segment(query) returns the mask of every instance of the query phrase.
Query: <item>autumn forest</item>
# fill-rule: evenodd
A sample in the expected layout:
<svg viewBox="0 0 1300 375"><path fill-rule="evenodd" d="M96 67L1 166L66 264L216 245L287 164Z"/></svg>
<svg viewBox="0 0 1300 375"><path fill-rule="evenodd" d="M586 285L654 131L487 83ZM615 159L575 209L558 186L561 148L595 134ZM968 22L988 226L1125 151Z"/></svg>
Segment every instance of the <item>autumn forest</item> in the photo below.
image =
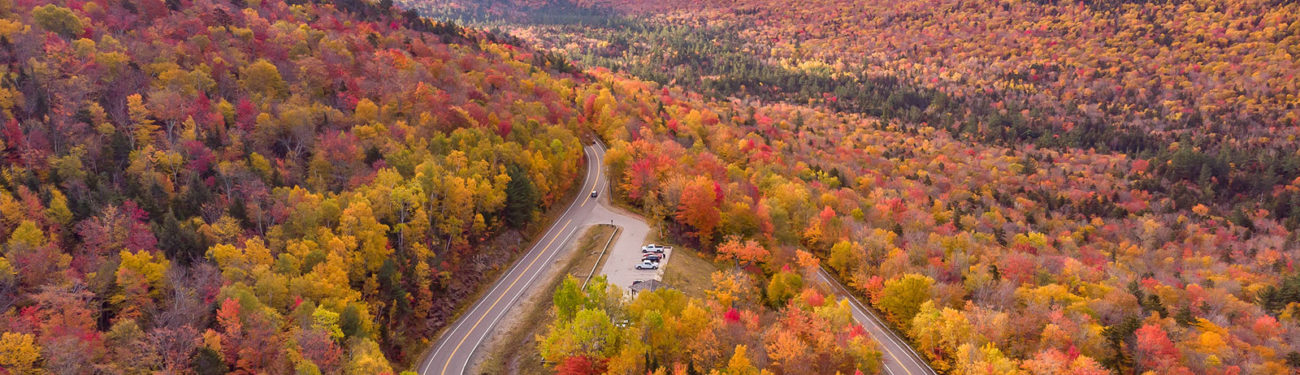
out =
<svg viewBox="0 0 1300 375"><path fill-rule="evenodd" d="M883 374L898 363L897 349L915 353L929 374L1294 374L1300 366L1300 102L1300 4L1278 1L954 1L588 0L0 0L0 374L431 374L419 366L444 335L544 236L584 187L588 145L601 144L610 205L645 219L659 240L702 260L698 285L675 285L630 296L607 280L554 277L555 288L538 288L544 308L527 356L545 374ZM877 316L891 335L872 334L863 324L861 310ZM511 365L482 368L481 373L532 373Z"/></svg>

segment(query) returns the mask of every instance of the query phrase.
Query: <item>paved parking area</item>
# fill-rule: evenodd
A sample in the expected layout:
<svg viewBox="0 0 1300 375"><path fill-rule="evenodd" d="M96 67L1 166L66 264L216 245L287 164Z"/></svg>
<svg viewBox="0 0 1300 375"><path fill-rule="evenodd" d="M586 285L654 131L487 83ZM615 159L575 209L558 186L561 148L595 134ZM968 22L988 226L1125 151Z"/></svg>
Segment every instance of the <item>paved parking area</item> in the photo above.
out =
<svg viewBox="0 0 1300 375"><path fill-rule="evenodd" d="M630 242L625 243L621 240L610 248L609 258L602 269L602 274L606 275L609 281L623 289L625 293L630 292L631 285L637 280L662 280L664 268L671 258L671 249L666 250L663 254L663 258L659 262L659 268L654 270L640 270L635 267L642 262L643 253L641 251L642 242Z"/></svg>
<svg viewBox="0 0 1300 375"><path fill-rule="evenodd" d="M611 209L603 204L593 209L593 216L606 219L613 224L622 228L622 232L606 254L607 259L601 269L600 274L604 275L611 284L616 285L627 295L633 282L640 280L662 280L663 269L671 258L671 250L667 250L664 254L664 258L660 262L660 268L656 270L636 270L636 265L640 263L642 258L641 247L646 244L649 227L640 218L625 213L618 209ZM595 223L611 223L608 221L595 221Z"/></svg>

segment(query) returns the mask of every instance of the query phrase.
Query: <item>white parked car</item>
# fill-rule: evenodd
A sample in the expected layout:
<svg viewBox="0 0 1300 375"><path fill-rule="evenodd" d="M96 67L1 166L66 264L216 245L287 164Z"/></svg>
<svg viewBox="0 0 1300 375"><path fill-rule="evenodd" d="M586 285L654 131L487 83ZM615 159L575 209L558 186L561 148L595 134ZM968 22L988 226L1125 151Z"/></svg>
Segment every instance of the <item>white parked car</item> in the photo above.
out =
<svg viewBox="0 0 1300 375"><path fill-rule="evenodd" d="M641 270L654 270L659 268L659 264L660 263L648 260L644 260L636 266L636 269Z"/></svg>
<svg viewBox="0 0 1300 375"><path fill-rule="evenodd" d="M667 250L672 248L664 246L654 244L650 244L642 247L642 253L662 253Z"/></svg>

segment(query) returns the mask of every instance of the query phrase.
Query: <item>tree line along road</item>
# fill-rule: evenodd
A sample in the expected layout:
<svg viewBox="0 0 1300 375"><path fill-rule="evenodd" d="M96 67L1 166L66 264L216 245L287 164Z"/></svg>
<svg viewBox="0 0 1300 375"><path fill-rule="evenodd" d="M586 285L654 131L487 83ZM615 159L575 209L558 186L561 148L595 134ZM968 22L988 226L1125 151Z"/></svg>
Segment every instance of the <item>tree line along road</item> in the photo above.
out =
<svg viewBox="0 0 1300 375"><path fill-rule="evenodd" d="M495 281L491 288L448 328L434 344L432 349L418 365L416 370L423 375L465 374L483 342L525 294L536 285L546 284L545 280L537 280L561 254L571 249L569 241L579 229L594 224L611 223L624 229L614 249L640 246L648 232L648 225L640 218L620 213L608 204L608 181L602 170L605 147L598 142L584 148L587 166L581 192L529 251ZM880 344L883 355L882 373L892 375L927 375L935 373L920 356L868 309L859 302L840 284L823 270L819 270L817 280L826 284L836 295L850 300L854 317ZM588 193L593 190L600 192L595 199Z"/></svg>

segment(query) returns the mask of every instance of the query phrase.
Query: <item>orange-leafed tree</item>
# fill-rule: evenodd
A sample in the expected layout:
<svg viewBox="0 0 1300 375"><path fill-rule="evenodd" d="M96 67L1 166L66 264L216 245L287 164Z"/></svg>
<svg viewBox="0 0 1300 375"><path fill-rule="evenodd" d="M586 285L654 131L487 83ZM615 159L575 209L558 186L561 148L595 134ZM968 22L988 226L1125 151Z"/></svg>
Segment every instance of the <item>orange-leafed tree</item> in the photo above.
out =
<svg viewBox="0 0 1300 375"><path fill-rule="evenodd" d="M721 220L720 209L722 194L720 185L705 176L697 176L693 179L688 181L683 188L677 214L678 220L694 228L694 234L701 244L708 245L711 241L715 229Z"/></svg>
<svg viewBox="0 0 1300 375"><path fill-rule="evenodd" d="M771 255L769 251L757 242L753 240L742 240L734 236L728 238L717 247L717 261L734 261L738 267L743 267L765 263Z"/></svg>

